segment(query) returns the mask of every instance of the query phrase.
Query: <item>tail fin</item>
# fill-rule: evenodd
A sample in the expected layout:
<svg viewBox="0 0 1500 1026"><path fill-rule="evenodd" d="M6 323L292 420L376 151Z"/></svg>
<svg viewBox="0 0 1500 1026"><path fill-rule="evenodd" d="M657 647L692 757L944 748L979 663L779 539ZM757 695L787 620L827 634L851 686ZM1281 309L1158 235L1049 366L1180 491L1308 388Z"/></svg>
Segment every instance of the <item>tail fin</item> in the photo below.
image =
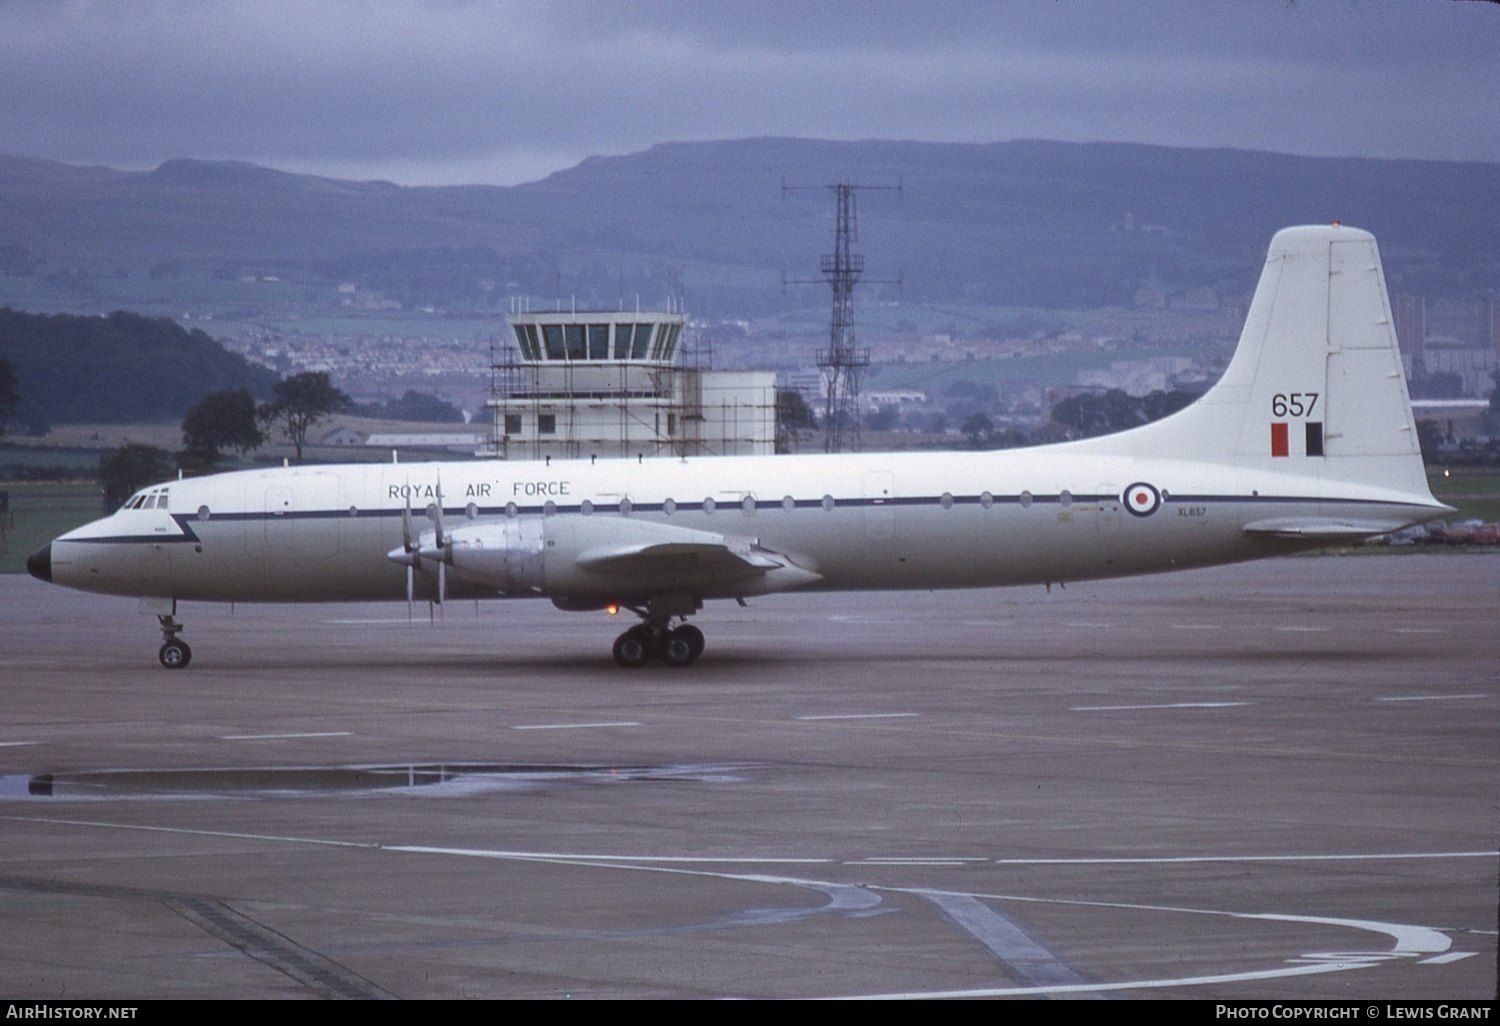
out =
<svg viewBox="0 0 1500 1026"><path fill-rule="evenodd" d="M1441 509L1429 492L1399 354L1377 246L1370 232L1335 225L1286 228L1274 236L1235 354L1223 377L1201 400L1173 416L1131 432L1132 447L1148 443L1155 452L1276 473L1370 487Z"/></svg>

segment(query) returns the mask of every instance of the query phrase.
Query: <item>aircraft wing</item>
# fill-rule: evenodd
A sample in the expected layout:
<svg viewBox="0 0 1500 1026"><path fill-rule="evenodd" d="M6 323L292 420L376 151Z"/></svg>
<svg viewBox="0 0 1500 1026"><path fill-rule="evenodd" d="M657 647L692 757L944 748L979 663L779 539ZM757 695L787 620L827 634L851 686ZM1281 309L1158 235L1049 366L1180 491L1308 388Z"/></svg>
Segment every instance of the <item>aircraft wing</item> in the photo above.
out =
<svg viewBox="0 0 1500 1026"><path fill-rule="evenodd" d="M452 530L451 566L465 578L490 584L512 593L538 589L554 595L630 597L670 590L709 595L760 594L808 585L822 579L820 574L799 564L792 556L761 546L755 538L727 535L636 519L568 515L543 518L481 522L461 526Z"/></svg>
<svg viewBox="0 0 1500 1026"><path fill-rule="evenodd" d="M656 565L696 566L705 570L722 569L731 572L751 572L762 573L794 564L788 559L761 548L751 539L725 538L719 542L666 541L600 545L580 553L576 560L579 567L596 572L628 574Z"/></svg>

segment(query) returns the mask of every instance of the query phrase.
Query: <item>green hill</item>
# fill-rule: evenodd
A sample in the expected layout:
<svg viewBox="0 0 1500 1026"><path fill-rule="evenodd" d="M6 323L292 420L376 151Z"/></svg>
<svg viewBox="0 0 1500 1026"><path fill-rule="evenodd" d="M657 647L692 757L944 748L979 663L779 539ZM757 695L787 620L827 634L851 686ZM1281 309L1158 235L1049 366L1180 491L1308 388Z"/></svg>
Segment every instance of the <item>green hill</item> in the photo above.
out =
<svg viewBox="0 0 1500 1026"><path fill-rule="evenodd" d="M1393 291L1472 297L1500 287L1500 164L1301 157L1259 152L1024 141L981 145L766 139L662 144L636 154L593 158L534 183L511 187L403 187L381 182L346 182L234 163L179 160L139 173L0 157L0 301L47 285L49 309L98 310L121 290L89 287L90 280L141 281L135 308L171 311L236 307L239 313L328 303L332 288L346 281L410 305L494 311L516 293L593 305L662 297L671 281L682 282L698 315L758 314L789 306L781 278L817 277L818 256L831 248L833 198L821 187L837 181L904 186L901 194L862 193L859 244L871 279L902 275L907 301L1077 309L1127 301L1143 286L1169 292L1244 274L1232 287L1248 291L1272 232L1289 224L1341 220L1378 234ZM229 287L250 278L276 287Z"/></svg>
<svg viewBox="0 0 1500 1026"><path fill-rule="evenodd" d="M179 419L189 407L213 391L244 388L268 398L276 374L227 351L201 330L186 330L173 321L117 311L105 317L30 314L0 308L0 357L15 367L21 404L17 417L24 422L40 416L44 422L149 422Z"/></svg>

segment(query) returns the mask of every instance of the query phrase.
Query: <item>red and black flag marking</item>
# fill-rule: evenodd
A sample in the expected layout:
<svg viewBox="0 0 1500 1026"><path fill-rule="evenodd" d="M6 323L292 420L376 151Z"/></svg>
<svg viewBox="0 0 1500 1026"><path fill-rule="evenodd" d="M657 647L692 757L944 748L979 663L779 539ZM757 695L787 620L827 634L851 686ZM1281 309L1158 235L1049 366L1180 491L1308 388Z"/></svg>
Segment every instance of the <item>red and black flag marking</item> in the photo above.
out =
<svg viewBox="0 0 1500 1026"><path fill-rule="evenodd" d="M1304 455L1308 457L1324 457L1324 438L1322 422L1306 421L1304 425ZM1270 426L1271 432L1271 457L1290 457L1290 431L1288 422L1272 422Z"/></svg>

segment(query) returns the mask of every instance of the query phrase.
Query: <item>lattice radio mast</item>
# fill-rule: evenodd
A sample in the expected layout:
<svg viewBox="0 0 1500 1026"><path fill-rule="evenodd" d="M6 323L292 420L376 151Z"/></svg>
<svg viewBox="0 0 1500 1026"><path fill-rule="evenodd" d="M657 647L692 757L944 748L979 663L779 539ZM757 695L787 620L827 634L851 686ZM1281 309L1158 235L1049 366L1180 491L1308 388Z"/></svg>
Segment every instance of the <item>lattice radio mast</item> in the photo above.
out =
<svg viewBox="0 0 1500 1026"><path fill-rule="evenodd" d="M824 450L828 452L857 451L860 446L860 416L859 399L861 379L869 363L869 350L857 347L853 311L854 286L860 281L864 268L863 256L851 252L851 245L858 237L856 194L858 190L900 191L901 186L872 186L838 183L825 187L835 193L837 204L834 253L822 255L820 269L833 294L828 347L818 353L817 364L823 372L826 384ZM783 183L783 195L792 189ZM806 284L806 279L793 283Z"/></svg>

